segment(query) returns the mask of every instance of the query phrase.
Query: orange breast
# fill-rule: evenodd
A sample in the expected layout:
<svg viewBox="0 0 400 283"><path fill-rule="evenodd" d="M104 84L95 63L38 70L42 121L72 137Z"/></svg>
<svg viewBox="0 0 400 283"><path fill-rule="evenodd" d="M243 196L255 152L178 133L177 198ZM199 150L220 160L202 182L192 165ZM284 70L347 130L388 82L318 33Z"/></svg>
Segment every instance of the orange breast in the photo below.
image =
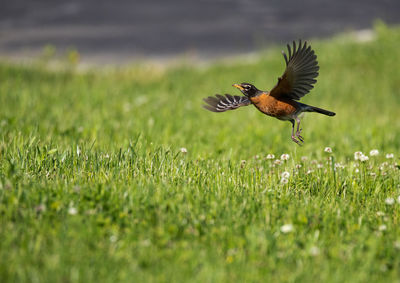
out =
<svg viewBox="0 0 400 283"><path fill-rule="evenodd" d="M297 111L298 105L295 101L287 99L277 99L271 96L264 92L263 94L256 97L251 97L250 99L257 109L263 113L270 116L281 118L289 117Z"/></svg>

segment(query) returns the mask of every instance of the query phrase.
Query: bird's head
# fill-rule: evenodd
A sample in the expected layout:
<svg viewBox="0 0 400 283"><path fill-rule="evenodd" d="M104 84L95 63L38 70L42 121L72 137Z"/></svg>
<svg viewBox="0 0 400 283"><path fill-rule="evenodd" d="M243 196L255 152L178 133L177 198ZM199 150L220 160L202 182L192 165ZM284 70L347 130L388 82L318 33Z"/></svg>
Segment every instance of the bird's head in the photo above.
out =
<svg viewBox="0 0 400 283"><path fill-rule="evenodd" d="M254 85L247 83L243 83L239 84L233 84L232 86L239 89L245 96L249 97L253 97L258 95L261 91L257 89Z"/></svg>

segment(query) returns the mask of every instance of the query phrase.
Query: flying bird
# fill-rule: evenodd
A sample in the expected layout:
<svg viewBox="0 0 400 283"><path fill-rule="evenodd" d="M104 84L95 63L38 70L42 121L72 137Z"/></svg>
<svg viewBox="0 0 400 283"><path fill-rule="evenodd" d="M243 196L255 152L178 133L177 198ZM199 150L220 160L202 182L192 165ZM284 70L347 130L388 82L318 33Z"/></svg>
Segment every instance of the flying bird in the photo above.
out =
<svg viewBox="0 0 400 283"><path fill-rule="evenodd" d="M280 120L292 122L292 130L291 139L299 145L303 144L305 139L301 136L300 119L300 114L304 112L314 112L334 117L336 113L323 109L298 102L304 96L313 88L317 78L319 69L317 58L311 46L307 46L307 42L302 43L300 39L297 46L294 40L292 47L287 43L288 54L282 51L286 64L286 68L282 76L278 78L278 82L271 91L263 91L258 89L253 85L249 83L233 84L233 86L239 89L245 96L234 96L230 94L211 96L203 100L208 104L202 106L206 109L215 112L223 112L252 104L260 111L265 114L276 118ZM295 132L295 125L297 122L297 127Z"/></svg>

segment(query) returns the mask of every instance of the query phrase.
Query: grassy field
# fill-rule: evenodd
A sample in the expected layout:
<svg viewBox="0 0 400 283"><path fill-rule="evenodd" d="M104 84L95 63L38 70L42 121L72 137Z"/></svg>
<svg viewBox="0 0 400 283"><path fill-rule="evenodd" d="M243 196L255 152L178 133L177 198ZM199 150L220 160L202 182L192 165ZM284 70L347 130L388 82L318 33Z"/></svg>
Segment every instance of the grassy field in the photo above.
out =
<svg viewBox="0 0 400 283"><path fill-rule="evenodd" d="M240 94L230 85L245 81L253 83L261 89L271 89L284 69L281 47L266 51L254 62L231 61L196 67L187 63L176 67L137 66L115 70L100 69L83 73L75 71L72 65L58 71L49 71L43 63L23 66L0 63L0 277L2 282L251 282L260 281L321 282L400 282L400 142L400 30L376 24L376 38L368 42L356 42L345 36L311 43L318 56L321 68L317 86L301 101L337 112L335 118L307 113L302 122L305 145L301 148L290 140L290 124L267 117L250 107L219 114L208 112L201 108L202 98L217 93ZM370 157L367 161L355 160L357 150ZM332 154L323 150L330 146ZM380 154L369 153L376 148Z"/></svg>

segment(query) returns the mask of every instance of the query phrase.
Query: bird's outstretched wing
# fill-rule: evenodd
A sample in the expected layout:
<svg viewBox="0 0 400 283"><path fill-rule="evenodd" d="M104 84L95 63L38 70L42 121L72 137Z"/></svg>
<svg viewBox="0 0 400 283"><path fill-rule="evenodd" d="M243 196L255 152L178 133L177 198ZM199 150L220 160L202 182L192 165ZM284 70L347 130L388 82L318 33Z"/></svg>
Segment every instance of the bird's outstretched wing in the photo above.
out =
<svg viewBox="0 0 400 283"><path fill-rule="evenodd" d="M233 110L238 108L242 106L246 106L252 103L250 101L246 96L234 96L227 94L225 94L225 96L217 94L216 97L211 96L203 99L206 104L207 102L207 105L203 105L204 108L210 111L215 112L223 112L229 110Z"/></svg>
<svg viewBox="0 0 400 283"><path fill-rule="evenodd" d="M311 47L312 46L307 46L307 41L302 44L301 39L297 48L296 43L297 42L293 41L293 51L288 43L287 45L288 51L288 56L282 51L286 64L286 69L283 75L279 77L277 85L270 91L270 95L277 98L285 97L298 100L309 92L313 88L316 81L315 79L318 75L319 65L318 67L317 57Z"/></svg>

